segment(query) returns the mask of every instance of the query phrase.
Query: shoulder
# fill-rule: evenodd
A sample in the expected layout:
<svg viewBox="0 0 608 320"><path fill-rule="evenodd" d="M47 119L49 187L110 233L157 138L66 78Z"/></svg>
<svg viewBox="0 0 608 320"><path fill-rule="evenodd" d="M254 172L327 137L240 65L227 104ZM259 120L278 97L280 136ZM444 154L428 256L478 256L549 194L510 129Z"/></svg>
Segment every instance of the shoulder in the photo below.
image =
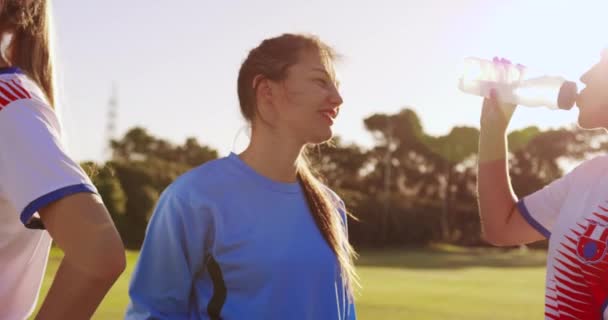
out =
<svg viewBox="0 0 608 320"><path fill-rule="evenodd" d="M0 129L9 130L27 129L38 124L44 124L46 128L59 129L60 125L54 110L49 104L38 86L31 80L23 74L5 74L0 76L0 123L2 123Z"/></svg>
<svg viewBox="0 0 608 320"><path fill-rule="evenodd" d="M188 171L177 178L166 188L162 192L155 208L152 219L155 221L171 221L186 220L193 224L214 226L216 221L222 216L221 209L224 203L229 200L230 190L233 184L229 171L230 168L226 158L219 158L205 163Z"/></svg>
<svg viewBox="0 0 608 320"><path fill-rule="evenodd" d="M231 188L232 180L229 173L230 165L228 159L224 157L218 159L212 160L190 170L180 176L167 187L163 192L163 196L170 196L184 203L194 206L208 204L213 200L217 200L217 194Z"/></svg>
<svg viewBox="0 0 608 320"><path fill-rule="evenodd" d="M572 178L601 178L604 173L608 172L608 155L600 155L592 158L588 160L582 162L576 166L569 172L566 175Z"/></svg>
<svg viewBox="0 0 608 320"><path fill-rule="evenodd" d="M49 104L44 97L42 91L37 84L19 71L16 68L14 73L0 75L0 111L1 111L16 103L22 104L25 103L34 103L32 104L47 106L50 110Z"/></svg>

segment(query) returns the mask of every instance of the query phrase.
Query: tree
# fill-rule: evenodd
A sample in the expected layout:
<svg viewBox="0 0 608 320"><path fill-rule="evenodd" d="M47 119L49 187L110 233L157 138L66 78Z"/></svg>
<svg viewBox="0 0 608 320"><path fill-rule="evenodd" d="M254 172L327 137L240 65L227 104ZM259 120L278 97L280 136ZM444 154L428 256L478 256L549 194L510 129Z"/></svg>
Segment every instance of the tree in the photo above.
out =
<svg viewBox="0 0 608 320"><path fill-rule="evenodd" d="M114 169L110 161L101 167L92 162L86 162L81 164L81 166L88 175L98 191L103 200L106 207L115 221L125 213L126 196Z"/></svg>
<svg viewBox="0 0 608 320"><path fill-rule="evenodd" d="M188 138L183 145L176 145L166 140L152 136L145 129L136 127L128 131L122 139L112 141L111 145L113 149L113 160L107 163L105 167L111 167L114 171L126 198L124 216L118 219L119 230L127 247L134 248L139 248L143 240L148 221L161 192L171 183L181 175L192 168L217 158L217 151L202 145L195 138Z"/></svg>
<svg viewBox="0 0 608 320"><path fill-rule="evenodd" d="M438 163L437 168L444 173L439 177L440 191L440 196L442 199L442 213L440 223L441 234L444 241L451 241L453 237L450 225L450 206L453 196L458 192L458 187L453 185L457 166L473 156L477 153L478 145L479 133L478 129L470 127L455 127L446 135L438 137L426 137L425 141L429 149L439 157L435 158Z"/></svg>

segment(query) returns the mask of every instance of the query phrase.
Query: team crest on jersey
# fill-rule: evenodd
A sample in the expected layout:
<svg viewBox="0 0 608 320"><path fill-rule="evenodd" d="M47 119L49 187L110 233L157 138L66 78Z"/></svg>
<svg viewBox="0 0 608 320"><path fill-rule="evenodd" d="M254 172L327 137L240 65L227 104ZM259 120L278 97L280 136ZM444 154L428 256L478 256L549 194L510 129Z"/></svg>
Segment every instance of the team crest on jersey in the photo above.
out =
<svg viewBox="0 0 608 320"><path fill-rule="evenodd" d="M602 259L606 253L608 237L608 225L601 224L597 222L588 220L584 233L580 236L577 245L577 254L580 259L587 263L593 264L602 261Z"/></svg>

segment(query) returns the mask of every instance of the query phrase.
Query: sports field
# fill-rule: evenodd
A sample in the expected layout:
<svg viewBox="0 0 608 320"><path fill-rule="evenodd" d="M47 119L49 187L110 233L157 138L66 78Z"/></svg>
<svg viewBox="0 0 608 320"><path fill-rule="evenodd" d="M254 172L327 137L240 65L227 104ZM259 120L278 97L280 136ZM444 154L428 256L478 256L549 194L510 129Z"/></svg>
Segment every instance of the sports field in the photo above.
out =
<svg viewBox="0 0 608 320"><path fill-rule="evenodd" d="M358 319L440 319L444 320L453 319L497 319L541 319L543 314L544 266L546 256L543 251L484 249L475 249L444 246L425 249L414 249L363 251L358 261L358 270L361 278L362 288L357 298ZM103 302L93 319L122 319L128 300L128 281L137 258L137 252L132 251L127 254L129 266ZM45 295L62 254L53 248L41 295Z"/></svg>

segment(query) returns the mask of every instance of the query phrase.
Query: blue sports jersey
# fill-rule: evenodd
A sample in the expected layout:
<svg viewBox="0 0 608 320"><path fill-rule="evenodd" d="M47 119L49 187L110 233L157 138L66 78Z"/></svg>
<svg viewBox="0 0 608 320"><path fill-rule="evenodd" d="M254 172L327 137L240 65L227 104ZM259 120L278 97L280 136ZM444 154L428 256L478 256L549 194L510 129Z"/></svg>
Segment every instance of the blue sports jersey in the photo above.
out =
<svg viewBox="0 0 608 320"><path fill-rule="evenodd" d="M299 184L275 182L257 173L243 162L236 154L232 153L227 157L212 161L190 171L179 178L163 192L148 227L145 239L129 290L131 300L125 319L336 319L356 319L354 305L341 279L338 261L316 225ZM345 222L344 210L340 212ZM332 197L341 202L332 192Z"/></svg>

